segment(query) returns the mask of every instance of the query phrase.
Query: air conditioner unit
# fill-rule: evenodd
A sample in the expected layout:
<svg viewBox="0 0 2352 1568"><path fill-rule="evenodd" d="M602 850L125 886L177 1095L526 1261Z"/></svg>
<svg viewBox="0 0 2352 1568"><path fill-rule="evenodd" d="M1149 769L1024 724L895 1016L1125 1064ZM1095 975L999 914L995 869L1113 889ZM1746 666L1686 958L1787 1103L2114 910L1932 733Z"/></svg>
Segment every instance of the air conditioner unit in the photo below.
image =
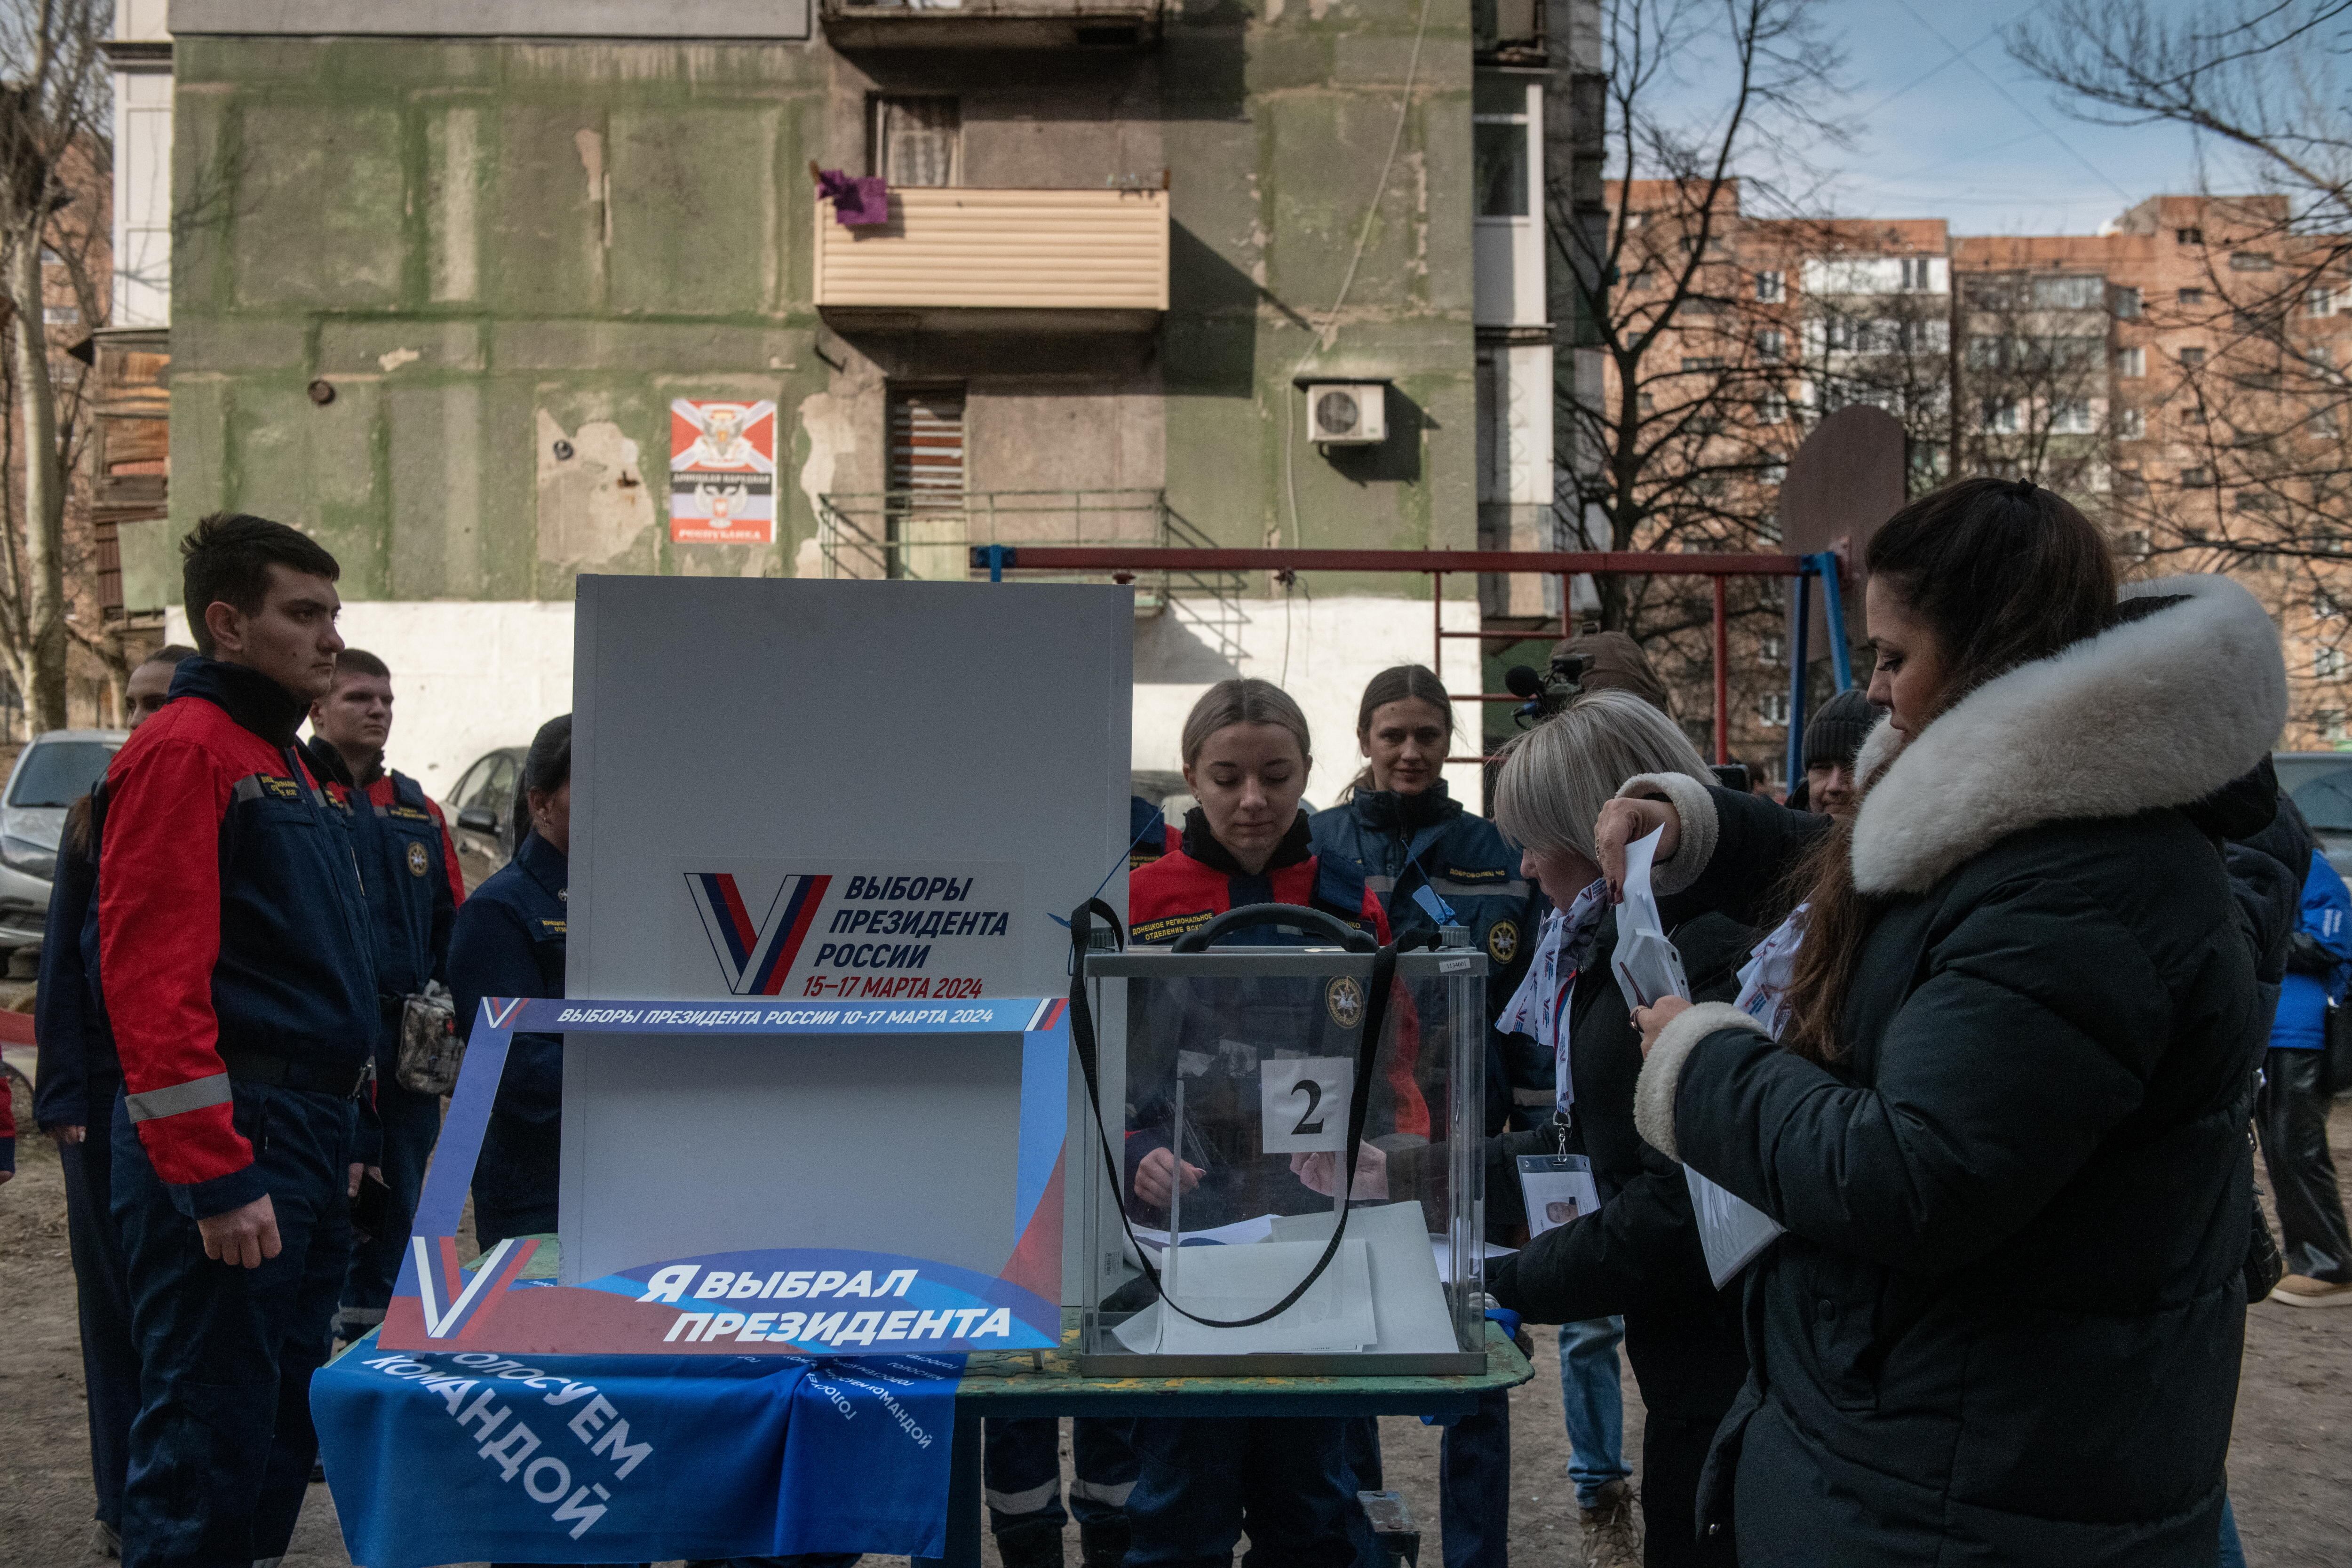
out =
<svg viewBox="0 0 2352 1568"><path fill-rule="evenodd" d="M1309 384L1306 389L1310 419L1310 439L1319 445L1328 446L1380 444L1385 440L1385 382L1358 382Z"/></svg>

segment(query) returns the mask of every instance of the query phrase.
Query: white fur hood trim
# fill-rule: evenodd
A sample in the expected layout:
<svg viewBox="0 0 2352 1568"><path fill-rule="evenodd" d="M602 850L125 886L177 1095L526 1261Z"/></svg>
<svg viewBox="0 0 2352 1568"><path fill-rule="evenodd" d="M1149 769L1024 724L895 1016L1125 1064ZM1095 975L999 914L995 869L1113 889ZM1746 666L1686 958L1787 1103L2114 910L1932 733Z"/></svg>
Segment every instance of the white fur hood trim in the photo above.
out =
<svg viewBox="0 0 2352 1568"><path fill-rule="evenodd" d="M1853 826L1852 859L1855 887L1869 894L1924 891L1953 868L2000 839L2046 821L2120 816L2198 801L2253 767L2275 742L2286 715L2286 682L2276 626L2250 592L2226 578L2200 574L2132 584L2125 597L2174 597L2178 601L1987 682L1937 719L1906 746L1884 721L1864 743L1855 769L1866 790Z"/></svg>

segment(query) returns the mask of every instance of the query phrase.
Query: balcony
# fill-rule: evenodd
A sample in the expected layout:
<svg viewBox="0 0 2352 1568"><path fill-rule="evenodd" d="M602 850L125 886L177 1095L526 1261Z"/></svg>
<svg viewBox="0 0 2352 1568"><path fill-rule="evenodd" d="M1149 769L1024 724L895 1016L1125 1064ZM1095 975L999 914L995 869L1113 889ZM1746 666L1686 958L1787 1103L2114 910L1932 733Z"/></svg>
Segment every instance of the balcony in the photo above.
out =
<svg viewBox="0 0 2352 1568"><path fill-rule="evenodd" d="M824 576L831 578L970 581L987 575L971 563L971 547L992 543L1205 548L1216 542L1170 508L1161 489L1116 489L1060 490L826 492L819 496L819 541ZM1137 616L1170 616L1229 660L1241 654L1243 575L1237 573L1167 572L1117 574L1135 587Z"/></svg>
<svg viewBox="0 0 2352 1568"><path fill-rule="evenodd" d="M950 47L1020 48L1041 47L1139 47L1156 41L1160 29L1161 0L821 0L820 14L828 40L837 48Z"/></svg>
<svg viewBox="0 0 2352 1568"><path fill-rule="evenodd" d="M839 327L916 331L1149 331L1167 309L1170 269L1168 202L1165 189L1117 188L1050 190L911 187L891 191L887 224L853 228L835 223L830 202L814 203L814 300L828 320Z"/></svg>

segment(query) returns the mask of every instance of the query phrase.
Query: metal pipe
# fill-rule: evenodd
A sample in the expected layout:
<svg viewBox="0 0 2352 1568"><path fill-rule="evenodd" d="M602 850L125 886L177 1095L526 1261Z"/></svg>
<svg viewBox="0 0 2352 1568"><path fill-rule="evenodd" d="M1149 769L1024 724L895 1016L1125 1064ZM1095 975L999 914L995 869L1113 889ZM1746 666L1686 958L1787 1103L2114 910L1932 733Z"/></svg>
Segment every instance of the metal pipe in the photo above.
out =
<svg viewBox="0 0 2352 1568"><path fill-rule="evenodd" d="M1729 763L1727 700L1728 697L1727 600L1727 581L1719 576L1712 579L1712 626L1715 762L1719 765Z"/></svg>
<svg viewBox="0 0 2352 1568"><path fill-rule="evenodd" d="M1793 576L1803 571L1803 557L1789 554L1685 552L1514 552L1112 546L1073 547L1010 545L1004 565L1014 570L1060 572L1129 570L1256 571L1324 571L1451 574L1460 572L1496 574ZM986 564L975 554L974 567Z"/></svg>

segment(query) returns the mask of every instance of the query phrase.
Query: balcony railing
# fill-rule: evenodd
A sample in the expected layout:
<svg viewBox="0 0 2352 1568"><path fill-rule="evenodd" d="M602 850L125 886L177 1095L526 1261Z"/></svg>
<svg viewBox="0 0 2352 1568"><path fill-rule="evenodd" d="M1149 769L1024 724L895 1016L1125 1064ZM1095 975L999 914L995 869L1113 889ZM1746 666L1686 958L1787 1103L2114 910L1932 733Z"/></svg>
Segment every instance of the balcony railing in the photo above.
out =
<svg viewBox="0 0 2352 1568"><path fill-rule="evenodd" d="M971 565L971 547L990 544L1206 548L1216 542L1170 508L1160 489L990 490L944 497L938 491L829 492L819 495L820 552L827 578L885 578L960 582L987 575ZM1135 586L1138 616L1171 614L1228 660L1240 654L1242 574L1201 571L1119 574Z"/></svg>
<svg viewBox="0 0 2352 1568"><path fill-rule="evenodd" d="M828 39L841 48L917 47L1135 47L1156 40L1160 29L1161 0L821 0L820 12Z"/></svg>
<svg viewBox="0 0 2352 1568"><path fill-rule="evenodd" d="M832 319L869 327L935 331L1008 326L1147 331L1168 307L1169 231L1167 191L1157 188L1042 189L908 187L890 192L888 223L866 227L842 226L826 200L815 202L814 302Z"/></svg>

